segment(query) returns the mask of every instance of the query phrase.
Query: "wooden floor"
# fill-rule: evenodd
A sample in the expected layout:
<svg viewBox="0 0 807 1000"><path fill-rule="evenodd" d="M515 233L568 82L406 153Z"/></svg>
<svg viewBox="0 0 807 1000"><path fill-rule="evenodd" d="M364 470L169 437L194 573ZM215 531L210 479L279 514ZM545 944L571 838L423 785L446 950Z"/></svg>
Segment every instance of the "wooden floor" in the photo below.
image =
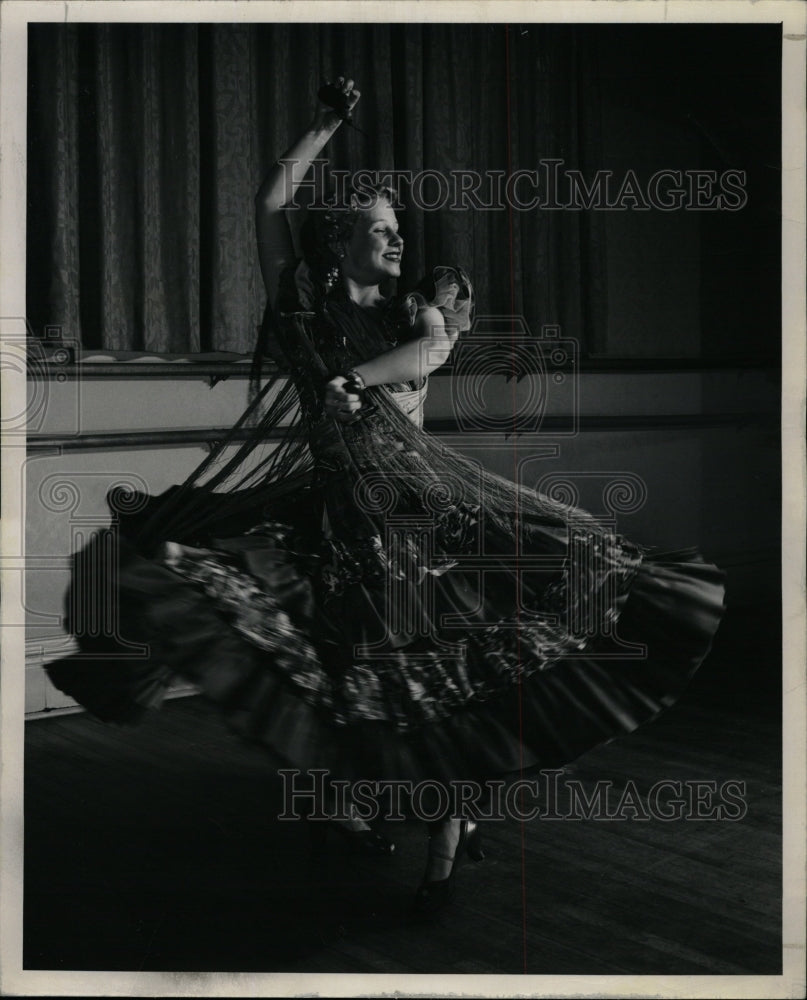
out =
<svg viewBox="0 0 807 1000"><path fill-rule="evenodd" d="M55 969L547 974L774 974L781 971L780 732L776 718L683 703L635 734L597 749L566 769L587 786L608 778L619 790L633 780L643 797L656 780L744 781L747 813L741 820L613 820L489 822L485 829L487 860L460 868L453 907L428 927L411 920L408 903L422 873L425 830L416 820L387 825L399 848L390 859L365 858L334 842L326 863L313 864L301 825L279 822L280 784L265 755L229 735L208 705L195 698L172 701L137 729L110 728L82 714L27 723L24 968Z"/></svg>

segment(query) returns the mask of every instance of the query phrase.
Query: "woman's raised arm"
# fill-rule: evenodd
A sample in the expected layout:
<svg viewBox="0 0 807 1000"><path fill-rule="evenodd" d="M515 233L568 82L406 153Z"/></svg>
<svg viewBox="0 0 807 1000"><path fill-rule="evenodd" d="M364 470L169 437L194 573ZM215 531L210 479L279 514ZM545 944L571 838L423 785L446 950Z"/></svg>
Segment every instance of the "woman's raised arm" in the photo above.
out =
<svg viewBox="0 0 807 1000"><path fill-rule="evenodd" d="M419 310L415 322L413 339L353 368L352 372L359 376L365 386L369 386L423 379L447 361L459 334L459 329L447 323L439 309L433 306L426 306ZM341 422L350 423L355 421L362 404L360 397L350 390L348 375L338 374L327 383L324 400L326 412Z"/></svg>
<svg viewBox="0 0 807 1000"><path fill-rule="evenodd" d="M256 231L260 266L268 298L273 304L277 293L279 276L283 268L294 262L295 254L290 232L283 206L293 198L306 174L342 121L337 113L321 105L317 110L309 127L270 169L256 195ZM351 110L360 97L360 92L353 89L353 80L340 77L335 84L345 96L346 107Z"/></svg>

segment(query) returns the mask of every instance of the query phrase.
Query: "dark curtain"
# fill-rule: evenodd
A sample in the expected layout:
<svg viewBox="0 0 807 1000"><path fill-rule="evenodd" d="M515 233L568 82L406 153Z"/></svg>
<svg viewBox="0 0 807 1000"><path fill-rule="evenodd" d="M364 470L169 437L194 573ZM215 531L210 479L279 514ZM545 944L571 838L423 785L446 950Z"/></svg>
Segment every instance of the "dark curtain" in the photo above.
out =
<svg viewBox="0 0 807 1000"><path fill-rule="evenodd" d="M264 172L309 122L320 81L349 69L363 93L355 119L366 134L343 127L325 150L333 169L476 171L483 175L538 169L540 159L563 158L566 168L597 169L599 154L596 60L584 33L563 25L232 25L37 25L29 28L28 312L36 336L52 325L87 348L164 352L251 351L265 299L255 249L253 199ZM550 322L594 350L601 338L604 315L603 249L597 212L420 210L410 200L400 215L407 244L404 285L415 281L434 263L461 263L475 280L479 310L488 315L523 316L534 333Z"/></svg>

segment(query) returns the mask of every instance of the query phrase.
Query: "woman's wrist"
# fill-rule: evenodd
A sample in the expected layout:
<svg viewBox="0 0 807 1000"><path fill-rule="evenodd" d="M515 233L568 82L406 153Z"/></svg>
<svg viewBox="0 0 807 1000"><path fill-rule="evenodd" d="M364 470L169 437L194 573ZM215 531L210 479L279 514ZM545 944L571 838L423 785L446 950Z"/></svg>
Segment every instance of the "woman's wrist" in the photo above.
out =
<svg viewBox="0 0 807 1000"><path fill-rule="evenodd" d="M309 131L318 137L323 137L325 141L332 136L342 123L342 119L333 111L323 108L316 111L309 127Z"/></svg>
<svg viewBox="0 0 807 1000"><path fill-rule="evenodd" d="M360 393L368 387L365 379L357 368L352 368L342 373L343 377L356 388Z"/></svg>

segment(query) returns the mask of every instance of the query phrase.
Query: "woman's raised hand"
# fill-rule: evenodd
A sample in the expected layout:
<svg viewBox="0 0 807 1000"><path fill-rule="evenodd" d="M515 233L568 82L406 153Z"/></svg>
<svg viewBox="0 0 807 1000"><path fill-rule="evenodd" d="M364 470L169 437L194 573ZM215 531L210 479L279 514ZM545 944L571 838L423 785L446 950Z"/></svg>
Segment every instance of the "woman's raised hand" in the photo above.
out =
<svg viewBox="0 0 807 1000"><path fill-rule="evenodd" d="M354 81L351 77L340 76L334 82L328 81L320 88L319 99L328 110L326 112L321 106L318 112L335 118L339 121L351 119L353 109L361 96L359 90L355 88Z"/></svg>

